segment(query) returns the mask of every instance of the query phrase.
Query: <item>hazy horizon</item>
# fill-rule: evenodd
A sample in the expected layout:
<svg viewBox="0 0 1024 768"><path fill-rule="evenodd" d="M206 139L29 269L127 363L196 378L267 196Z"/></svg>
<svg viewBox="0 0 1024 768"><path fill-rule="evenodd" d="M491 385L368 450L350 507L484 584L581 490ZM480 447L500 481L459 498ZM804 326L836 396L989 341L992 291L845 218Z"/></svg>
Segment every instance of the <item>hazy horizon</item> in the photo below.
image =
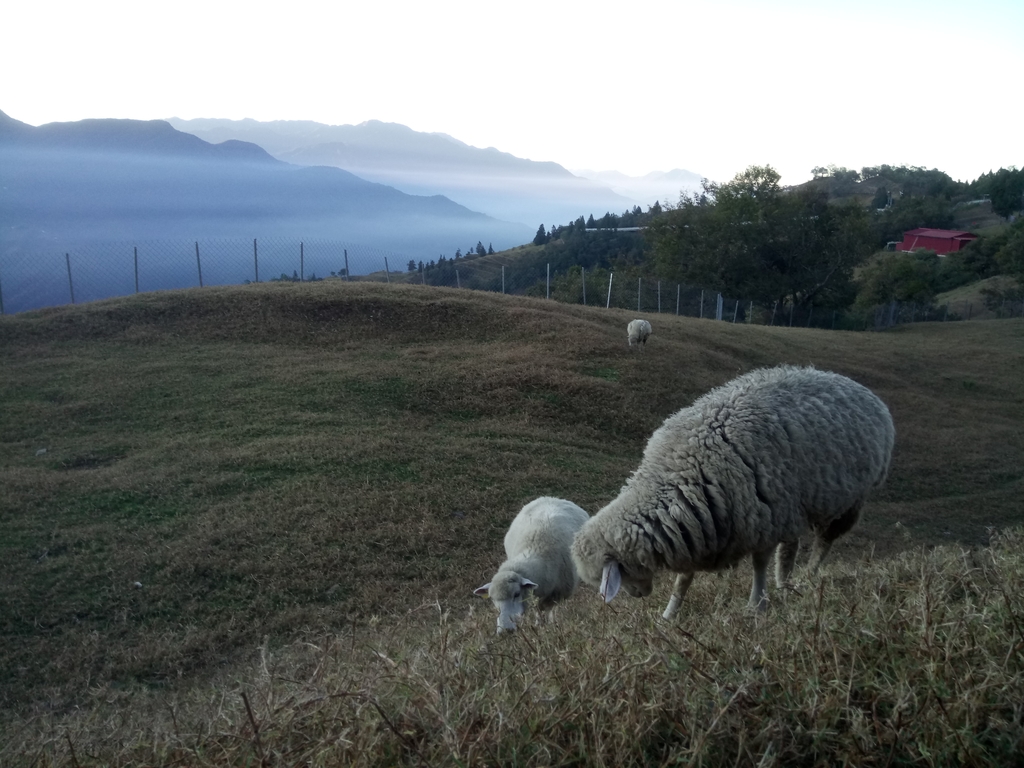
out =
<svg viewBox="0 0 1024 768"><path fill-rule="evenodd" d="M941 169L957 180L970 180L988 171L1024 163L1012 74L1024 71L1024 4L1008 0L982 0L969 6L944 0L863 0L825 4L791 0L766 5L750 0L655 2L634 13L618 5L570 0L555 5L528 0L513 7L444 0L441 6L360 4L332 8L302 0L283 9L258 9L232 1L211 4L182 0L171 13L118 0L99 0L95 4L23 3L9 7L0 36L0 70L12 74L4 81L2 109L29 124L108 117L163 120L166 116L304 120L351 126L370 120L398 123L423 133L444 133L474 147L493 148L526 159L642 176L652 171L692 169L716 181L728 180L751 164L772 164L787 185L806 181L813 167L832 164L854 169L883 163Z"/></svg>

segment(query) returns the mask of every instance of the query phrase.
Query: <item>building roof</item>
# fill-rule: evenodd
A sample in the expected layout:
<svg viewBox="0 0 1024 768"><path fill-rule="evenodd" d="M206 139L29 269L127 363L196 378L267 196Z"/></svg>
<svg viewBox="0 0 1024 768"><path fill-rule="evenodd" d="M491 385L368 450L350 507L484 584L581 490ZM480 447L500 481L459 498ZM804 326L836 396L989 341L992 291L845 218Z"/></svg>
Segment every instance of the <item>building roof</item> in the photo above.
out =
<svg viewBox="0 0 1024 768"><path fill-rule="evenodd" d="M956 231L939 229L923 228L918 228L904 232L904 237L925 237L947 239L952 239L968 237L973 238L978 237L972 233L965 231Z"/></svg>

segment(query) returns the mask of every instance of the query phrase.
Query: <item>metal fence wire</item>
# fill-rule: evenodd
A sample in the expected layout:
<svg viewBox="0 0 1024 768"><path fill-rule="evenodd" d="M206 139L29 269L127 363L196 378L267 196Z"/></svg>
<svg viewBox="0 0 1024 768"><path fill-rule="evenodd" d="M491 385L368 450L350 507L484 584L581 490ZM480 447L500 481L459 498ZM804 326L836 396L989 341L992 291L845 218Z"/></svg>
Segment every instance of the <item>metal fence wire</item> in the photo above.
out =
<svg viewBox="0 0 1024 768"><path fill-rule="evenodd" d="M151 291L275 281L306 282L325 280L396 282L534 296L569 303L632 310L642 314L672 314L737 323L852 330L885 329L901 323L971 319L969 304L934 307L895 302L877 307L870 313L851 314L843 309L765 306L741 297L730 297L699 287L647 278L636 268L615 272L605 268L585 269L577 265L553 273L550 264L509 254L474 254L452 259L440 257L427 263L369 246L339 241L275 239L90 243L59 251L39 253L10 253L0 256L0 314L85 302ZM1024 316L1024 301L1004 301L996 317Z"/></svg>

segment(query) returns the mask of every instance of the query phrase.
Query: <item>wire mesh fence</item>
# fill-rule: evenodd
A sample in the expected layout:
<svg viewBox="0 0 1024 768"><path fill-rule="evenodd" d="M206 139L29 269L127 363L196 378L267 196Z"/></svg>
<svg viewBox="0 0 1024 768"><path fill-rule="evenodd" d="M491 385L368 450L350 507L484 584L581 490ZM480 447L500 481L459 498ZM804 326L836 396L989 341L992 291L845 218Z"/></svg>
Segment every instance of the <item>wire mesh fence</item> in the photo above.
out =
<svg viewBox="0 0 1024 768"><path fill-rule="evenodd" d="M315 281L329 276L342 278L379 271L381 280L386 279L386 269L399 268L400 255L367 246L333 241L264 240L145 241L136 243L93 243L63 250L39 253L10 253L0 256L0 300L4 314L48 306L85 302L142 292L276 280Z"/></svg>
<svg viewBox="0 0 1024 768"><path fill-rule="evenodd" d="M569 303L632 310L642 314L671 314L737 323L852 330L880 330L904 323L971 319L971 305L928 306L894 302L858 314L839 308L770 305L675 282L665 282L645 276L639 267L614 270L573 266L557 271L538 259L525 259L514 253L473 254L448 260L442 256L427 263L369 246L338 241L264 239L256 240L212 240L93 243L61 251L0 255L0 313L14 313L49 306L84 302L151 291L275 281L304 282L327 280L408 283L533 296ZM1024 316L1024 301L1004 301L995 317Z"/></svg>

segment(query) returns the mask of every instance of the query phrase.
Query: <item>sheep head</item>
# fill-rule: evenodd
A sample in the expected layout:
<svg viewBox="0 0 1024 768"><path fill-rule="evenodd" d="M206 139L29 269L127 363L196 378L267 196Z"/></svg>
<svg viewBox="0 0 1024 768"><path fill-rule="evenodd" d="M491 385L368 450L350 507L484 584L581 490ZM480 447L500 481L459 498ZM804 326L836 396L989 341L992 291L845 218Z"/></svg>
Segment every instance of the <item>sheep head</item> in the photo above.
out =
<svg viewBox="0 0 1024 768"><path fill-rule="evenodd" d="M490 582L474 590L474 594L481 597L489 597L499 612L497 620L497 633L500 634L504 631L515 631L517 623L525 611L524 601L537 584L515 572L507 571L499 571Z"/></svg>

